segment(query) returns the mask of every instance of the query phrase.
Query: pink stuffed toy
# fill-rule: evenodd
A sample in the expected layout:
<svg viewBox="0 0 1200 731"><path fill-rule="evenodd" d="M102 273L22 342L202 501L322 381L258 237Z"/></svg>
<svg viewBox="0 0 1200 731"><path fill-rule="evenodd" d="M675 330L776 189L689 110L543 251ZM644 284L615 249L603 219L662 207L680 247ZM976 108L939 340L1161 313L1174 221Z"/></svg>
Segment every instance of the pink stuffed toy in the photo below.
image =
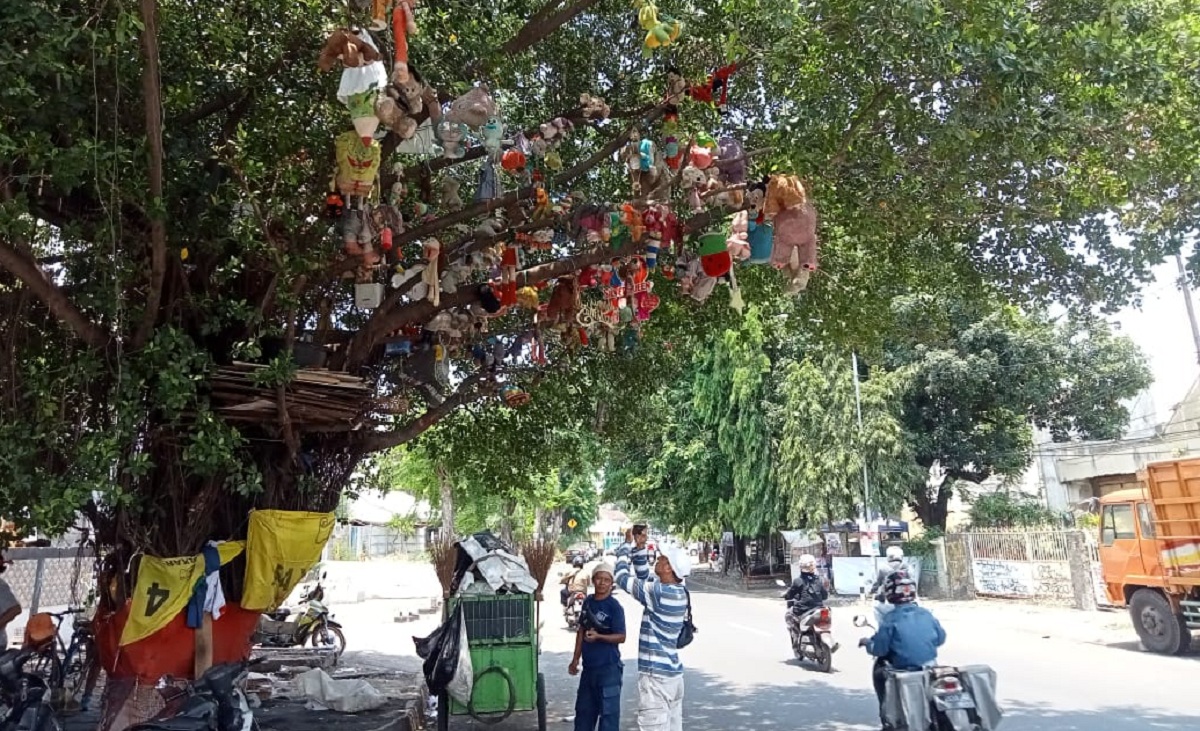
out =
<svg viewBox="0 0 1200 731"><path fill-rule="evenodd" d="M733 216L731 223L731 231L726 243L727 248L734 259L741 261L749 259L751 255L748 226L749 220L747 211L740 211Z"/></svg>

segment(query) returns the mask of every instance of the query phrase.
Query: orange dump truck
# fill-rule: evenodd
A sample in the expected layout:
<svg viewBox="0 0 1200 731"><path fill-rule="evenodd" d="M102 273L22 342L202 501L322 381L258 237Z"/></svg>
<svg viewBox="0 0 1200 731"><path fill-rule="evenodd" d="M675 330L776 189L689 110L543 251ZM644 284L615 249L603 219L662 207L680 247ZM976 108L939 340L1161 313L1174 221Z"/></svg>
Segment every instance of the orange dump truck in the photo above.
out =
<svg viewBox="0 0 1200 731"><path fill-rule="evenodd" d="M1151 463L1138 475L1143 487L1115 492L1101 498L1100 555L1107 597L1116 605L1129 607L1134 627L1146 649L1156 653L1179 654L1190 648L1192 630L1200 628L1200 458Z"/></svg>

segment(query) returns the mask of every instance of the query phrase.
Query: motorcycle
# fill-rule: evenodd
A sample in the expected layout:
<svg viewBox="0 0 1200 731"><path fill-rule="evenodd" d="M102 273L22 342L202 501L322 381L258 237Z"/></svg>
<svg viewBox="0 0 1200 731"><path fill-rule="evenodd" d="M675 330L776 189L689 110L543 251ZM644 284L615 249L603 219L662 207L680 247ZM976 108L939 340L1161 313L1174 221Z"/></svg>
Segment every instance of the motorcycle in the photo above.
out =
<svg viewBox="0 0 1200 731"><path fill-rule="evenodd" d="M324 590L319 580L313 588L304 590L301 595L301 603L306 605L306 610L293 619L291 608L281 607L273 612L261 615L252 640L252 644L268 648L280 648L299 647L309 643L316 649L330 648L338 658L346 648L346 642L341 625L333 620L333 616L323 602ZM327 575L322 574L321 581Z"/></svg>
<svg viewBox="0 0 1200 731"><path fill-rule="evenodd" d="M190 684L179 694L169 700L163 711L150 720L131 726L128 731L252 731L254 720L247 698L242 689L250 665L258 661L244 661L215 665L203 674L200 679ZM167 687L169 678L163 678L158 685L160 689Z"/></svg>
<svg viewBox="0 0 1200 731"><path fill-rule="evenodd" d="M794 655L797 660L812 662L822 672L832 672L832 655L840 646L832 640L832 626L830 609L825 606L820 606L798 615L793 611L793 601L789 600L786 619ZM776 580L776 585L780 587L788 586L782 580Z"/></svg>
<svg viewBox="0 0 1200 731"><path fill-rule="evenodd" d="M989 666L977 665L959 667L933 664L916 671L897 671L880 658L875 661L886 669L887 677L883 714L893 727L917 731L993 731L998 727L1002 715L995 698L995 672ZM864 615L854 617L854 626L874 628Z"/></svg>
<svg viewBox="0 0 1200 731"><path fill-rule="evenodd" d="M60 731L61 725L50 703L50 693L44 678L39 675L24 671L24 665L37 654L29 650L13 650L0 654L0 731Z"/></svg>
<svg viewBox="0 0 1200 731"><path fill-rule="evenodd" d="M570 631L574 632L578 630L583 604L586 597L583 592L574 592L569 596L567 604L564 608L564 618Z"/></svg>

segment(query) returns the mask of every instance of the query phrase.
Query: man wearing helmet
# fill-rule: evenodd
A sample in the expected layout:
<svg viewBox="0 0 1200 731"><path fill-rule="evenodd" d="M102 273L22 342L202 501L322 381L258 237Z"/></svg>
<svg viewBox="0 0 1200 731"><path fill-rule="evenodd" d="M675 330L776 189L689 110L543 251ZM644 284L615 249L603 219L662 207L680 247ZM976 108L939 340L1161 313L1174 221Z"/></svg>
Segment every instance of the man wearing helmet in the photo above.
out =
<svg viewBox="0 0 1200 731"><path fill-rule="evenodd" d="M887 563L880 568L875 581L870 589L870 593L875 599L875 613L877 622L882 622L884 616L892 607L887 601L884 591L884 586L889 576L898 571L909 573L904 557L903 549L899 546L890 546L886 552Z"/></svg>
<svg viewBox="0 0 1200 731"><path fill-rule="evenodd" d="M937 662L937 649L946 641L945 631L930 611L917 605L915 583L905 571L896 571L888 576L883 587L884 596L893 609L885 614L876 633L871 637L859 641L877 659L873 671L874 686L880 705L881 719L884 719L883 709L888 667L901 671L917 670ZM885 729L891 728L885 719L883 725Z"/></svg>
<svg viewBox="0 0 1200 731"><path fill-rule="evenodd" d="M813 555L803 554L798 561L800 572L782 597L788 601L790 610L786 616L787 625L791 635L793 646L799 641L798 624L801 617L809 611L822 606L828 597L828 593L822 581L816 574L816 559Z"/></svg>

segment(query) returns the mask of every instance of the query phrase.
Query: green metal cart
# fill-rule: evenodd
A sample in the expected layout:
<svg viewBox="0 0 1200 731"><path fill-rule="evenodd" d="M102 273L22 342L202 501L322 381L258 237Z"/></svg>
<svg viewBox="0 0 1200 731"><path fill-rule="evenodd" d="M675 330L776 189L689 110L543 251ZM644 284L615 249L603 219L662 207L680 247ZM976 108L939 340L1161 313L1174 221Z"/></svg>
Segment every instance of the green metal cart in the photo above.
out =
<svg viewBox="0 0 1200 731"><path fill-rule="evenodd" d="M438 698L437 713L437 731L448 731L451 715L467 715L480 722L490 724L499 723L515 712L537 711L537 731L545 731L547 725L545 679L539 671L538 600L533 594L502 594L452 597L445 605L444 620L461 602L466 625L474 676L474 684L469 704L464 705L442 693Z"/></svg>

